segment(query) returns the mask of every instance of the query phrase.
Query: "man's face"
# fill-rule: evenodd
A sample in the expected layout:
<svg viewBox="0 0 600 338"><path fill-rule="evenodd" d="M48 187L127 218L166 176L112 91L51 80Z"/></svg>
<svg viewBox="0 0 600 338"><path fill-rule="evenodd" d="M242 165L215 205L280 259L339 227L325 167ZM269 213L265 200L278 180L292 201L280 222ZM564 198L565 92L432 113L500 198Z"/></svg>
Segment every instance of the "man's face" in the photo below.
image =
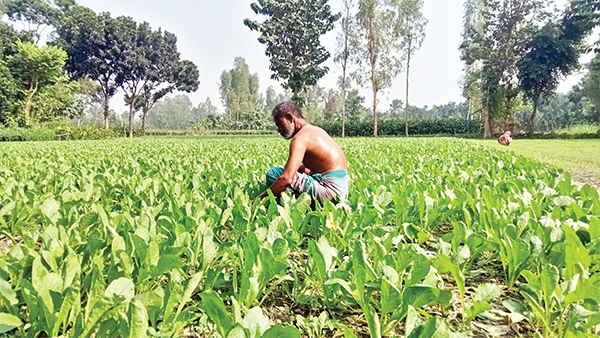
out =
<svg viewBox="0 0 600 338"><path fill-rule="evenodd" d="M275 122L278 128L278 133L279 131L280 135L286 139L290 139L293 137L294 133L294 125L293 121L290 121L290 119L283 116L281 117L275 118Z"/></svg>

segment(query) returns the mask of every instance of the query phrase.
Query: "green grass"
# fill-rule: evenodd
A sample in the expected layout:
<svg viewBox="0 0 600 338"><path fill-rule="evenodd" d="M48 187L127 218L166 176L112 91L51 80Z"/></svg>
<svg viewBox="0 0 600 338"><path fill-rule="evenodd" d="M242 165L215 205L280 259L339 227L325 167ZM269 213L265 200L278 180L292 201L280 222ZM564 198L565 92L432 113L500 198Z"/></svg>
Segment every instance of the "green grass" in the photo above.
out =
<svg viewBox="0 0 600 338"><path fill-rule="evenodd" d="M509 147L502 146L495 140L471 140L471 142L475 142L489 147L505 151L513 151L515 154L524 156L562 168L571 173L574 181L585 183L600 183L600 139L570 140L555 139L535 140L524 139L522 140L514 140Z"/></svg>

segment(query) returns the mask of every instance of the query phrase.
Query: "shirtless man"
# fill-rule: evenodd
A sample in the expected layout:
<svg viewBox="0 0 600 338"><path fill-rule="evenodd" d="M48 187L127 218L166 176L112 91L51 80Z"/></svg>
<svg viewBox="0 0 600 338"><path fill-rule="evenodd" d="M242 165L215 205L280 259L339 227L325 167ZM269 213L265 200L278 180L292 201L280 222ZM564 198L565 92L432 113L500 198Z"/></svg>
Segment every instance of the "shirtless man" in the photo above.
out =
<svg viewBox="0 0 600 338"><path fill-rule="evenodd" d="M348 198L348 186L347 163L345 155L339 145L322 129L309 123L305 120L299 107L294 102L283 102L275 107L272 114L280 134L287 139L292 139L290 146L290 152L285 168L275 167L268 170L266 176L266 181L274 195L279 195L285 190L298 194L307 193L314 199L320 201L337 197ZM268 195L267 190L257 197L261 199Z"/></svg>

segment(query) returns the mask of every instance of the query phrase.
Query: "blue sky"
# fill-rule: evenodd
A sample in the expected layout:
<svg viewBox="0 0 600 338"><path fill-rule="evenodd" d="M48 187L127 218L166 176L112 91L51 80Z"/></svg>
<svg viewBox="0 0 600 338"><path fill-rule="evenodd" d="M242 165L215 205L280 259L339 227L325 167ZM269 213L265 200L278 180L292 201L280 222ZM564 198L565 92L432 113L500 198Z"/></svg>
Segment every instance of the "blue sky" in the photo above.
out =
<svg viewBox="0 0 600 338"><path fill-rule="evenodd" d="M245 18L260 19L250 8L251 0L81 0L77 2L99 12L108 11L114 16L125 15L133 17L137 21L148 21L154 29L160 27L177 35L179 49L183 58L191 60L199 67L201 84L197 92L189 95L195 105L209 97L214 104L222 109L218 91L219 76L223 70L232 68L234 58L240 56L245 58L252 72L257 72L260 77L261 93L271 84L277 91L281 91L280 82L270 80L269 61L264 54L265 47L257 41L259 34L251 31L242 23ZM410 92L410 103L419 106L444 104L450 101L463 101L460 92L459 82L463 66L460 60L458 48L462 22L463 0L425 0L424 13L429 22L426 31L427 36L420 50L416 52L411 63ZM395 80L392 87L386 90L381 97L378 108L385 111L393 98L405 99L405 73L401 73ZM341 74L339 67L330 59L326 64L330 69L330 73L320 80L319 85L328 88L335 88L337 79ZM336 46L337 29L323 36L322 43L332 54ZM578 76L570 76L558 89L565 92L578 81ZM122 96L113 98L111 106L118 112L125 110ZM366 98L366 104L372 105L372 96L368 83L361 91ZM335 12L341 9L340 0L329 0ZM556 0L556 4L564 4L568 0Z"/></svg>

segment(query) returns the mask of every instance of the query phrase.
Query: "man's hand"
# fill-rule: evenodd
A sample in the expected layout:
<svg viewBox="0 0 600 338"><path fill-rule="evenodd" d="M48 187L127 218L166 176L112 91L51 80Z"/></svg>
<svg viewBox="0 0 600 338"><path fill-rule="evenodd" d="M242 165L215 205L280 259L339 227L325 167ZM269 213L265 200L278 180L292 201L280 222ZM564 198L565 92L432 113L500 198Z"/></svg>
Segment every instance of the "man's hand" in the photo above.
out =
<svg viewBox="0 0 600 338"><path fill-rule="evenodd" d="M298 170L299 173L310 174L310 172L311 172L309 168L308 168L303 164L301 165L300 166Z"/></svg>
<svg viewBox="0 0 600 338"><path fill-rule="evenodd" d="M268 193L266 189L265 191L256 197L255 199L261 200L268 196Z"/></svg>

